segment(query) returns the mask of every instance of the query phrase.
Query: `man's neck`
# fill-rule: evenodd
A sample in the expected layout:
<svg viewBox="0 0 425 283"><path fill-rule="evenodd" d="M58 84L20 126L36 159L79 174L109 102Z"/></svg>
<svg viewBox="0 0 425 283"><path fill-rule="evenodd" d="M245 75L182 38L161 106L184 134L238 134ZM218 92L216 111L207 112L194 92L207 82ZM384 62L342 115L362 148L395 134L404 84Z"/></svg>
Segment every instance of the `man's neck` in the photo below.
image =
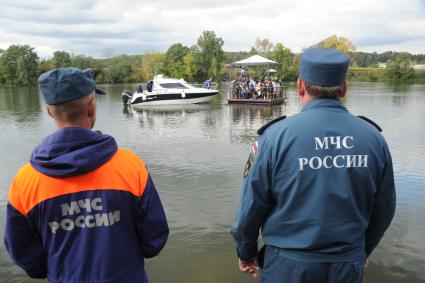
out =
<svg viewBox="0 0 425 283"><path fill-rule="evenodd" d="M311 101L317 98L310 95L307 93L302 97L301 98L301 102L303 106L307 104Z"/></svg>
<svg viewBox="0 0 425 283"><path fill-rule="evenodd" d="M60 130L66 128L85 128L91 130L92 128L93 127L89 124L91 123L80 121L82 122L72 122L74 123L66 122L62 122L56 121L56 126L58 130Z"/></svg>

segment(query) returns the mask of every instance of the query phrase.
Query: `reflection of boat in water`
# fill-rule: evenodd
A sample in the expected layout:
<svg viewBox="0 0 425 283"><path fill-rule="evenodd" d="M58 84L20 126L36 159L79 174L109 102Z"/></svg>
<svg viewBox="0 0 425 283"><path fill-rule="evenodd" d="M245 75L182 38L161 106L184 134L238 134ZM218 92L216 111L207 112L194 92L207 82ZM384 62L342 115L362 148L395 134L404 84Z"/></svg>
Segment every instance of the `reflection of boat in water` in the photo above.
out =
<svg viewBox="0 0 425 283"><path fill-rule="evenodd" d="M155 107L151 108L137 108L131 107L133 111L134 112L141 113L143 112L156 113L187 112L195 112L209 110L214 109L214 105L210 104L186 104L184 105L159 105Z"/></svg>
<svg viewBox="0 0 425 283"><path fill-rule="evenodd" d="M162 76L158 75L149 83L153 83L149 86L147 91L133 93L127 90L123 90L122 96L124 104L128 104L134 107L156 105L171 105L188 104L205 103L211 101L215 95L219 93L219 90L197 87L193 86L182 79L179 80L170 78L165 78Z"/></svg>
<svg viewBox="0 0 425 283"><path fill-rule="evenodd" d="M123 112L126 118L135 119L141 127L160 128L160 129L170 127L176 129L186 127L191 127L202 124L208 124L211 117L217 108L217 106L210 104L188 104L184 105L161 105L153 107L131 107L127 105L124 105Z"/></svg>
<svg viewBox="0 0 425 283"><path fill-rule="evenodd" d="M211 104L183 104L181 105L158 105L154 107L129 107L128 105L124 105L123 112L125 115L133 117L140 117L145 115L154 116L182 115L199 112L202 111L206 111L214 109L214 106Z"/></svg>

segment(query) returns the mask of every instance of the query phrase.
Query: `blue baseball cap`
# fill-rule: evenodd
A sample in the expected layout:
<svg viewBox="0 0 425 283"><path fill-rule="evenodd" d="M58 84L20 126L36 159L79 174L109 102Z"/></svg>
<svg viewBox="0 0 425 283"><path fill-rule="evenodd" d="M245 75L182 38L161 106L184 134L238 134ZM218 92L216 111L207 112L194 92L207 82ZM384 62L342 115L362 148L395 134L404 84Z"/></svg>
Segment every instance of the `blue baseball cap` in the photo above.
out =
<svg viewBox="0 0 425 283"><path fill-rule="evenodd" d="M347 55L335 49L327 48L312 48L305 51L301 56L299 77L303 80L311 84L322 86L334 86L341 85L344 83L349 64L349 59Z"/></svg>
<svg viewBox="0 0 425 283"><path fill-rule="evenodd" d="M89 95L94 91L98 94L105 94L104 90L97 89L90 69L81 70L81 69L73 67L69 67L67 68L61 68L52 70L39 76L38 81L39 87L47 104L54 105L67 102Z"/></svg>

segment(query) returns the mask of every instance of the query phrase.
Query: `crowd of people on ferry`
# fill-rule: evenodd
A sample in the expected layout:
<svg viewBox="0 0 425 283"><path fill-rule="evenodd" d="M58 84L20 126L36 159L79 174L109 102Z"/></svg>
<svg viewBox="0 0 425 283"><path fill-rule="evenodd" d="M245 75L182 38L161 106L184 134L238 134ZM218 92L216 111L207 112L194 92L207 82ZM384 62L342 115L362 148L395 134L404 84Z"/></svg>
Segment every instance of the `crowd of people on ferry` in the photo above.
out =
<svg viewBox="0 0 425 283"><path fill-rule="evenodd" d="M257 78L250 78L248 72L239 72L236 79L232 81L232 98L243 99L248 99L252 98L257 99L266 99L277 98L281 96L281 90L282 88L280 79L277 77L272 77L266 76L261 79Z"/></svg>

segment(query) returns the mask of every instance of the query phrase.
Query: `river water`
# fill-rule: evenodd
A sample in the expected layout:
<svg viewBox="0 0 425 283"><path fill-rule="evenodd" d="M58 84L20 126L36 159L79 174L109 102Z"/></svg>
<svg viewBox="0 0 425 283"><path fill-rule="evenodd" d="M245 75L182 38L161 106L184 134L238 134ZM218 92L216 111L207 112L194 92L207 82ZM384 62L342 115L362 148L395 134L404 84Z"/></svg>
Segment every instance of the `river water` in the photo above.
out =
<svg viewBox="0 0 425 283"><path fill-rule="evenodd" d="M217 96L212 103L192 106L151 108L139 111L123 109L120 96L122 88L135 88L130 85L106 85L107 96L98 97L98 116L95 128L115 137L120 146L131 149L144 159L149 168L165 207L171 231L170 237L166 247L158 257L147 261L146 268L152 282L213 283L256 282L238 271L234 244L229 232L235 209L238 201L243 169L252 143L256 138L256 130L265 123L282 115L293 115L301 109L294 86L290 85L287 92L288 100L286 104L272 107L232 106L224 102L224 94ZM425 152L425 85L413 85L403 86L375 83L351 83L349 96L344 102L353 114L368 116L382 127L393 156L397 194L397 210L395 218L384 238L370 259L370 264L366 271L365 282L425 282ZM26 163L33 147L55 129L35 88L13 88L1 87L0 92L0 233L3 237L8 188L19 167ZM1 239L0 248L0 282L45 282L28 279L19 268L11 263Z"/></svg>

